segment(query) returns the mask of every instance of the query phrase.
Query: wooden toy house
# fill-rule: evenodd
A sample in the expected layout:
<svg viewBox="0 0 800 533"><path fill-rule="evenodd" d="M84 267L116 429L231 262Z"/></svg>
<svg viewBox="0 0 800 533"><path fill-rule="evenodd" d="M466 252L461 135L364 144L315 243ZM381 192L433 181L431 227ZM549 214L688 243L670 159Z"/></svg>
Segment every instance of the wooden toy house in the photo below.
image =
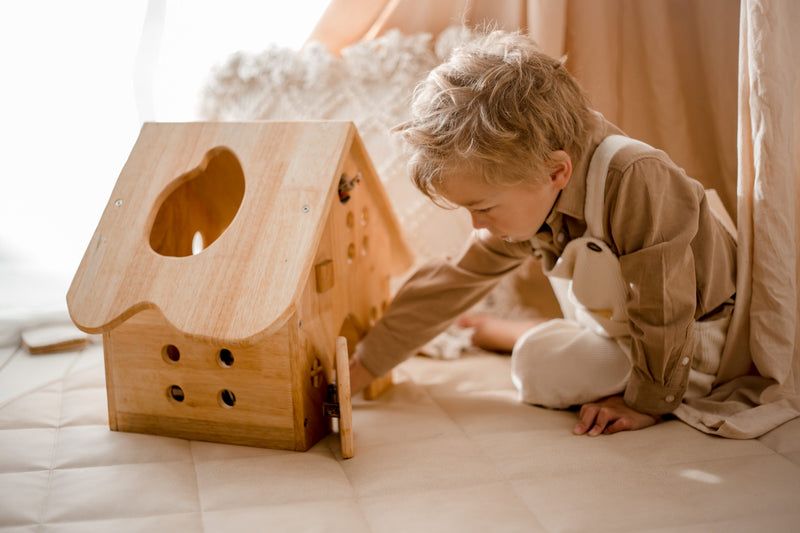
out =
<svg viewBox="0 0 800 533"><path fill-rule="evenodd" d="M252 122L222 123L145 124L118 181L67 295L71 318L82 331L103 334L110 429L265 447L306 450L330 431L330 420L322 414L328 384L332 379L337 336L345 335L351 347L383 313L390 297L390 275L402 273L413 262L392 208L355 127L350 122Z"/></svg>

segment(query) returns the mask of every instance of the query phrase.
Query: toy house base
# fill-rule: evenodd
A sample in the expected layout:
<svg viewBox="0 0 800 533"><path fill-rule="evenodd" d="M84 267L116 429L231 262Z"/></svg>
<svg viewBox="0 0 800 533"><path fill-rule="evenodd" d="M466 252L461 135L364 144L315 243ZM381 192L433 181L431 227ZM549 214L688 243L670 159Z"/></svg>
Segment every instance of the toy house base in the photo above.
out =
<svg viewBox="0 0 800 533"><path fill-rule="evenodd" d="M345 337L351 349L383 312L390 299L390 275L401 273L411 265L411 257L381 184L353 125L346 122L258 122L242 123L145 124L67 295L72 320L84 331L103 334L110 428L117 430L264 447L306 451L331 430L331 420L323 413L329 384L335 381L337 337Z"/></svg>
<svg viewBox="0 0 800 533"><path fill-rule="evenodd" d="M208 440L235 444L297 450L306 450L331 430L329 421L321 416L327 381L320 360L311 379L301 379L314 363L303 356L298 364L292 364L292 351L299 338L298 328L285 327L260 342L241 345L222 344L193 339L170 326L156 310L147 310L139 313L113 330L104 334L104 344L110 425L115 430L155 434L197 440ZM297 406L292 393L294 386L299 389Z"/></svg>

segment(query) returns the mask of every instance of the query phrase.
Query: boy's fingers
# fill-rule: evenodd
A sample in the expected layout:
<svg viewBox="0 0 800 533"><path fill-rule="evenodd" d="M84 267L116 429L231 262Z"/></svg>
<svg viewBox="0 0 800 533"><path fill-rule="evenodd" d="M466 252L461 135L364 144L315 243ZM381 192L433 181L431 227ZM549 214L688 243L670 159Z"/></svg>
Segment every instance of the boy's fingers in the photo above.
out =
<svg viewBox="0 0 800 533"><path fill-rule="evenodd" d="M596 404L584 404L581 408L579 414L580 422L574 426L573 433L579 435L583 435L593 427L598 413L600 409Z"/></svg>
<svg viewBox="0 0 800 533"><path fill-rule="evenodd" d="M585 435L594 436L602 434L608 434L639 429L653 425L659 421L659 417L640 413L621 404L621 397L613 397L594 403L583 404L579 412L579 422L573 427L573 433L577 435Z"/></svg>
<svg viewBox="0 0 800 533"><path fill-rule="evenodd" d="M582 435L586 433L586 432L589 428L581 422L579 422L574 426L573 430L573 434L578 435Z"/></svg>
<svg viewBox="0 0 800 533"><path fill-rule="evenodd" d="M598 411L595 419L594 424L588 432L588 436L596 436L602 434L606 429L608 425L614 422L618 418L613 409L610 409L606 407L601 407Z"/></svg>
<svg viewBox="0 0 800 533"><path fill-rule="evenodd" d="M633 425L631 419L627 417L621 417L607 427L604 432L606 434L613 434L618 432L623 431L631 430Z"/></svg>
<svg viewBox="0 0 800 533"><path fill-rule="evenodd" d="M581 406L579 413L580 420L584 422L590 421L593 422L600 408L598 404L592 403L588 403Z"/></svg>
<svg viewBox="0 0 800 533"><path fill-rule="evenodd" d="M602 434L606 427L607 423L604 419L603 421L599 416L595 421L594 425L588 431L587 435L592 436L596 436Z"/></svg>

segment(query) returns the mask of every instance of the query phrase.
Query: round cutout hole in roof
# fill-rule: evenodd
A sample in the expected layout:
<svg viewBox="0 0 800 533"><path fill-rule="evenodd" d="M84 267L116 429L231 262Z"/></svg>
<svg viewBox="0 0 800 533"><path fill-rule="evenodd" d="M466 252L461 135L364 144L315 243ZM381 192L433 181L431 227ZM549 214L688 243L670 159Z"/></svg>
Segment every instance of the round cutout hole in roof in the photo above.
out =
<svg viewBox="0 0 800 533"><path fill-rule="evenodd" d="M186 257L198 254L212 245L229 226L238 212L244 196L245 182L242 166L234 153L226 147L216 147L208 151L198 166L177 178L171 185L178 185L164 199L159 206L150 231L150 246L159 255L174 257Z"/></svg>

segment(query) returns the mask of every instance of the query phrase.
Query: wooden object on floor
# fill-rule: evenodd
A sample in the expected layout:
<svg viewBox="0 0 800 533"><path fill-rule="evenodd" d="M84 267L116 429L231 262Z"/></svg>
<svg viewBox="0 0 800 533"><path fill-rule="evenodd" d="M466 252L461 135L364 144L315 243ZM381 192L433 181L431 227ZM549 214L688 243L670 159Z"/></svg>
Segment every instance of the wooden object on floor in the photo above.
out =
<svg viewBox="0 0 800 533"><path fill-rule="evenodd" d="M247 445L306 450L332 429L322 407L335 365L336 337L352 333L351 320L366 326L378 319L390 300L390 276L404 272L413 262L386 194L354 126L348 122L233 122L223 123L145 124L119 179L67 295L71 318L85 332L103 334L110 424L112 429ZM340 181L348 184L346 194L340 194ZM354 341L367 332L362 327Z"/></svg>
<svg viewBox="0 0 800 533"><path fill-rule="evenodd" d="M81 350L87 347L90 341L88 335L70 324L63 324L59 325L50 325L31 328L23 331L20 336L22 345L30 354L35 355L56 353Z"/></svg>

